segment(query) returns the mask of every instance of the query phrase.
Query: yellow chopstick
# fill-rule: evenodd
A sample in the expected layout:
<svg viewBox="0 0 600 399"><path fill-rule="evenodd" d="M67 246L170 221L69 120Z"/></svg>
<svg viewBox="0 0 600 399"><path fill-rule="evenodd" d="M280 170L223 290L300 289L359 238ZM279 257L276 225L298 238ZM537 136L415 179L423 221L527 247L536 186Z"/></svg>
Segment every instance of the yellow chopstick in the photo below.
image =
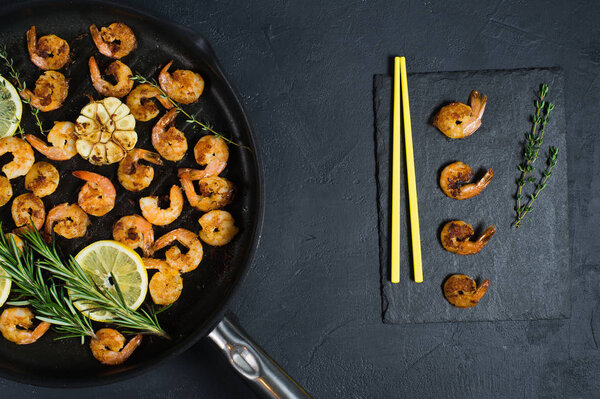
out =
<svg viewBox="0 0 600 399"><path fill-rule="evenodd" d="M400 100L400 62L399 57L395 57L395 62L393 88L393 124L392 147L392 193L391 204L392 208L391 217L391 283L398 283L400 280L400 199L401 180L400 173L401 147L400 126L400 109L401 105Z"/></svg>
<svg viewBox="0 0 600 399"><path fill-rule="evenodd" d="M407 82L406 63L405 57L399 57L402 92L402 102L404 129L404 134L406 161L406 170L408 185L408 199L409 205L413 264L414 281L420 284L423 280L421 246L418 209L417 193L415 172L413 146Z"/></svg>

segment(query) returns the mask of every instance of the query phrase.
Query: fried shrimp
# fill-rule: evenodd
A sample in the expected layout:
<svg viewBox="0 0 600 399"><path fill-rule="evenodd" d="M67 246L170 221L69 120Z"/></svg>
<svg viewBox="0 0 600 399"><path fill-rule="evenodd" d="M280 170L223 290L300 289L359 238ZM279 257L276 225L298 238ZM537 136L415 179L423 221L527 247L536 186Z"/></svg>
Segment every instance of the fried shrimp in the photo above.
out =
<svg viewBox="0 0 600 399"><path fill-rule="evenodd" d="M116 191L110 179L95 173L87 171L75 171L71 174L78 178L87 181L79 192L78 201L79 206L88 214L94 216L102 216L108 213L114 208L116 197Z"/></svg>
<svg viewBox="0 0 600 399"><path fill-rule="evenodd" d="M202 178L198 181L200 194L196 193L194 186L189 173L181 173L180 180L190 205L201 211L207 212L216 209L220 209L226 206L232 201L235 191L235 187L233 183L227 179L216 176L211 176Z"/></svg>
<svg viewBox="0 0 600 399"><path fill-rule="evenodd" d="M35 156L31 147L26 141L16 137L5 137L0 139L0 156L10 152L13 156L13 160L2 167L2 171L9 180L17 177L26 175L33 165L35 160Z"/></svg>
<svg viewBox="0 0 600 399"><path fill-rule="evenodd" d="M34 195L40 198L52 194L58 186L60 179L59 172L52 164L42 161L34 164L25 177L25 188L30 191L32 191Z"/></svg>
<svg viewBox="0 0 600 399"><path fill-rule="evenodd" d="M178 113L176 109L171 109L159 120L152 130L152 134L151 137L153 146L162 157L170 161L178 161L182 159L187 151L188 145L186 138L183 132L172 126Z"/></svg>
<svg viewBox="0 0 600 399"><path fill-rule="evenodd" d="M102 27L99 31L95 24L90 25L90 32L93 40L100 53L111 58L119 59L127 55L137 47L137 40L132 30L126 25L122 23L113 23L106 27Z"/></svg>
<svg viewBox="0 0 600 399"><path fill-rule="evenodd" d="M186 247L188 250L184 255L176 245L171 246L165 253L165 258L168 265L182 273L191 271L197 268L201 261L203 256L203 250L202 245L196 234L191 231L182 228L178 228L169 232L156 240L153 246L153 253L176 242Z"/></svg>
<svg viewBox="0 0 600 399"><path fill-rule="evenodd" d="M158 305L169 305L175 302L181 294L183 287L183 282L179 272L175 269L169 266L167 262L163 260L150 258L143 258L143 261L147 269L158 269L158 272L155 273L150 280L148 288L154 303Z"/></svg>
<svg viewBox="0 0 600 399"><path fill-rule="evenodd" d="M51 325L47 322L42 322L39 324L32 330L34 315L28 307L12 307L4 310L0 316L0 331L4 337L6 339L19 345L31 344L35 342L44 335Z"/></svg>
<svg viewBox="0 0 600 399"><path fill-rule="evenodd" d="M53 127L47 135L47 141L53 145L49 147L44 141L33 135L29 134L24 137L31 145L35 149L50 160L62 161L72 159L77 153L76 145L77 137L75 134L75 124L71 122L55 122Z"/></svg>
<svg viewBox="0 0 600 399"><path fill-rule="evenodd" d="M116 330L109 328L102 328L96 332L96 336L91 339L90 348L94 357L101 363L107 365L117 365L122 363L127 360L141 343L142 339L142 335L138 334L135 336L126 344L126 340L124 336Z"/></svg>
<svg viewBox="0 0 600 399"><path fill-rule="evenodd" d="M117 173L118 180L123 187L129 191L137 192L142 190L150 185L154 177L154 170L151 166L140 164L139 161L144 160L152 163L156 165L162 165L163 163L159 154L142 149L134 148L120 161Z"/></svg>
<svg viewBox="0 0 600 399"><path fill-rule="evenodd" d="M221 210L214 210L204 214L198 221L202 228L199 234L200 239L206 243L213 246L222 246L228 244L234 237L238 233L239 229L235 226L235 222L233 216L229 212Z"/></svg>
<svg viewBox="0 0 600 399"><path fill-rule="evenodd" d="M494 225L489 226L477 240L473 241L469 239L475 234L472 226L462 221L457 220L446 223L441 232L441 241L444 248L450 252L461 255L467 255L476 254L484 248L496 231L496 229Z"/></svg>
<svg viewBox="0 0 600 399"><path fill-rule="evenodd" d="M189 70L176 70L171 75L168 71L173 62L171 60L161 71L158 78L160 86L174 101L185 104L188 104L196 102L202 93L205 85L204 80L199 74Z"/></svg>
<svg viewBox="0 0 600 399"><path fill-rule="evenodd" d="M194 147L194 156L197 163L201 166L205 166L206 176L203 177L220 174L226 166L229 156L229 151L226 142L221 138L214 135L206 135L199 140ZM197 179L192 176L190 176L192 180L196 180L200 178L198 173L197 175Z"/></svg>
<svg viewBox="0 0 600 399"><path fill-rule="evenodd" d="M73 204L63 203L52 208L48 213L44 229L47 236L50 237L53 231L58 234L68 239L83 237L87 233L87 228L90 224L89 218L86 212L77 204Z"/></svg>
<svg viewBox="0 0 600 399"><path fill-rule="evenodd" d="M21 97L43 112L48 112L60 108L68 95L68 84L63 74L55 71L46 71L36 81L34 92L26 88L20 92Z"/></svg>
<svg viewBox="0 0 600 399"><path fill-rule="evenodd" d="M3 206L9 202L13 195L13 192L11 184L9 180L9 179L4 176L0 176L0 207Z"/></svg>
<svg viewBox="0 0 600 399"><path fill-rule="evenodd" d="M13 202L11 208L11 214L14 222L17 227L16 232L22 232L30 229L32 225L38 230L42 229L46 215L45 207L42 200L38 197L31 193L25 193L16 197Z"/></svg>
<svg viewBox="0 0 600 399"><path fill-rule="evenodd" d="M156 98L166 110L173 108L173 104L167 99L162 97L162 93L159 89L148 84L144 83L137 86L127 95L126 103L135 119L139 121L148 121L156 117L160 112L154 101L151 99Z"/></svg>
<svg viewBox="0 0 600 399"><path fill-rule="evenodd" d="M456 307L463 308L468 308L475 307L484 295L489 287L490 283L488 279L484 280L478 288L473 278L472 280L468 275L456 274L449 277L445 282L443 288L444 294L449 303Z"/></svg>
<svg viewBox="0 0 600 399"><path fill-rule="evenodd" d="M481 125L481 119L485 110L487 100L487 96L481 96L479 92L473 90L470 95L470 106L460 103L451 103L441 108L433 120L433 125L439 129L442 133L451 138L455 139L468 137L476 131Z"/></svg>
<svg viewBox="0 0 600 399"><path fill-rule="evenodd" d="M31 26L26 35L28 50L31 61L38 67L45 70L57 70L62 68L70 59L70 49L68 43L63 39L55 35L49 35L43 36L37 39L36 30L36 26Z"/></svg>
<svg viewBox="0 0 600 399"><path fill-rule="evenodd" d="M473 169L464 163L459 161L450 164L443 169L440 176L440 186L444 193L451 198L462 200L468 199L479 195L490 183L494 175L493 169L489 168L484 176L477 183L462 184L471 180L474 174Z"/></svg>
<svg viewBox="0 0 600 399"><path fill-rule="evenodd" d="M154 233L152 224L141 216L137 215L129 215L121 218L113 225L113 239L120 242L133 249L140 248L143 252L145 256L150 256L152 246L154 242Z"/></svg>
<svg viewBox="0 0 600 399"><path fill-rule="evenodd" d="M206 135L199 139L194 148L194 156L197 163L202 166L206 166L216 161L227 163L229 156L228 148L226 142L220 137L213 135Z"/></svg>
<svg viewBox="0 0 600 399"><path fill-rule="evenodd" d="M120 98L126 95L131 91L134 82L130 79L133 75L130 68L128 66L117 60L112 62L105 71L106 74L114 77L117 83L114 85L102 78L99 68L93 55L89 60L88 64L89 66L91 79L94 87L100 94L106 97L116 97Z"/></svg>
<svg viewBox="0 0 600 399"><path fill-rule="evenodd" d="M139 202L143 217L154 225L164 226L169 224L176 220L180 215L182 211L184 202L183 195L180 188L174 184L170 189L169 200L170 198L170 203L169 207L164 209L159 207L158 202L158 196L152 196L140 198Z"/></svg>

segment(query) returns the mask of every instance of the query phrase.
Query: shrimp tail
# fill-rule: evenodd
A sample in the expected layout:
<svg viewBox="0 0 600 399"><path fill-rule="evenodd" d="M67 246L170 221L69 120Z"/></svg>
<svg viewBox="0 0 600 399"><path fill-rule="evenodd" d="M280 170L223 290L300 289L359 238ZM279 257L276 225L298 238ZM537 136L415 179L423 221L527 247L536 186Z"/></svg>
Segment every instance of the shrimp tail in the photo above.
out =
<svg viewBox="0 0 600 399"><path fill-rule="evenodd" d="M34 149L41 153L45 153L48 152L49 147L44 143L44 141L37 137L31 134L26 134L25 138Z"/></svg>
<svg viewBox="0 0 600 399"><path fill-rule="evenodd" d="M96 82L97 81L101 79L101 74L99 68L95 59L92 55L89 59L88 64L92 81Z"/></svg>
<svg viewBox="0 0 600 399"><path fill-rule="evenodd" d="M159 121L156 126L161 128L164 129L173 123L178 114L178 113L177 109L170 109Z"/></svg>
<svg viewBox="0 0 600 399"><path fill-rule="evenodd" d="M87 171L77 170L79 171L74 171L73 170L72 175L80 179L87 181L93 181L94 179L94 177L92 173Z"/></svg>
<svg viewBox="0 0 600 399"><path fill-rule="evenodd" d="M476 290L471 299L473 301L477 304L485 294L487 291L490 285L490 283L489 279L485 279L479 286Z"/></svg>
<svg viewBox="0 0 600 399"><path fill-rule="evenodd" d="M164 74L168 73L168 71L173 62L173 60L170 61L165 65L161 71L161 73L159 74L161 74L165 73Z"/></svg>
<svg viewBox="0 0 600 399"><path fill-rule="evenodd" d="M190 204L194 204L198 201L198 197L195 191L189 172L185 172L180 175L180 180L182 187L184 190L186 196Z"/></svg>
<svg viewBox="0 0 600 399"><path fill-rule="evenodd" d="M37 43L36 28L34 24L27 32L26 35L28 50L31 56L33 56L37 54Z"/></svg>
<svg viewBox="0 0 600 399"><path fill-rule="evenodd" d="M484 113L487 100L487 96L485 95L482 96L477 90L473 90L470 95L470 105L472 109L472 114L480 121Z"/></svg>
<svg viewBox="0 0 600 399"><path fill-rule="evenodd" d="M161 104L164 107L169 110L173 108L174 106L174 105L169 98L165 97L164 98L162 94L158 96L157 99Z"/></svg>
<svg viewBox="0 0 600 399"><path fill-rule="evenodd" d="M91 35L94 42L97 47L103 47L104 43L102 39L99 31L96 25L92 24L89 29Z"/></svg>
<svg viewBox="0 0 600 399"><path fill-rule="evenodd" d="M149 151L145 151L142 156L143 159L147 161L160 166L163 165L162 158L161 160L160 154Z"/></svg>
<svg viewBox="0 0 600 399"><path fill-rule="evenodd" d="M478 187L482 190L488 186L492 179L494 175L493 169L489 168L486 173L480 180L477 184Z"/></svg>
<svg viewBox="0 0 600 399"><path fill-rule="evenodd" d="M477 241L478 242L485 245L492 237L495 233L496 229L495 225L490 225L483 233Z"/></svg>
<svg viewBox="0 0 600 399"><path fill-rule="evenodd" d="M142 334L138 334L132 338L125 346L121 351L121 355L122 354L124 358L126 358L130 357L136 348L141 344L142 340Z"/></svg>
<svg viewBox="0 0 600 399"><path fill-rule="evenodd" d="M173 60L171 60L164 66L159 75L159 83L163 88L163 90L165 85L169 85L171 82L171 76L168 72L169 69L173 62Z"/></svg>

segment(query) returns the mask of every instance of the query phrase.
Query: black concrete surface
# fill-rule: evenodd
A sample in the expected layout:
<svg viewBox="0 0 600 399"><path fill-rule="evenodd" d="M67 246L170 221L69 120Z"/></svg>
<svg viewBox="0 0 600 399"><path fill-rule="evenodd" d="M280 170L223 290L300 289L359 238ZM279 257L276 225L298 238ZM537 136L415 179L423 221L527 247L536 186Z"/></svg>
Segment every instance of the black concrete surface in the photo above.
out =
<svg viewBox="0 0 600 399"><path fill-rule="evenodd" d="M592 1L479 2L419 1L404 2L378 1L194 1L122 0L192 27L207 37L244 98L259 133L266 168L267 208L263 239L248 279L231 307L246 328L282 366L318 398L539 398L594 398L600 393L600 311L600 258L596 236L600 207L599 151L600 99L600 8ZM412 72L559 66L564 69L569 163L569 182L554 182L568 189L572 270L572 318L558 321L453 323L410 325L383 325L380 313L375 171L373 135L372 75L389 71L391 55L406 55ZM130 381L93 389L53 390L0 381L1 398L249 398L253 394L219 358L208 342L202 342L180 357Z"/></svg>

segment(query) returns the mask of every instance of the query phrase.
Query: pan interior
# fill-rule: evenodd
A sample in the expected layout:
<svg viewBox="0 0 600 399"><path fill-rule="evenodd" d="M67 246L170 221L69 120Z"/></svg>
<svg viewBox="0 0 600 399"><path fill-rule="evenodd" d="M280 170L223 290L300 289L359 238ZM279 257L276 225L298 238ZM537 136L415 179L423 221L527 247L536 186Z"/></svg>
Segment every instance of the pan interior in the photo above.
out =
<svg viewBox="0 0 600 399"><path fill-rule="evenodd" d="M92 356L87 343L83 345L76 339L55 341L56 335L49 333L35 344L19 346L0 338L0 373L7 377L34 384L68 386L96 384L124 377L190 345L214 324L232 291L242 278L257 239L260 207L259 169L255 151L229 145L230 156L227 168L221 175L236 183L237 191L233 203L226 208L233 215L240 230L234 241L223 247L210 247L204 243L204 257L198 269L183 276L184 288L180 299L159 317L162 326L171 336L171 341L145 335L142 345L123 366L103 367ZM138 48L121 60L135 72L156 80L159 69L171 60L175 60L171 69L190 69L200 73L206 81L206 87L198 103L183 107L195 114L199 120L209 122L215 129L236 142L254 148L251 129L235 94L220 70L214 56L200 36L174 24L112 6L72 3L49 3L11 11L3 16L3 25L0 29L0 43L4 44L28 87L32 87L41 72L29 61L24 33L34 24L39 35L55 34L69 42L73 62L61 70L69 81L69 95L65 104L58 110L41 114L45 129L49 129L55 121L74 121L90 96L96 99L102 98L92 87L87 63L90 56L94 56L103 70L112 60L100 54L89 36L89 25L106 26L113 22L123 22L132 28L138 40ZM206 133L185 123L186 116L179 115L174 125L186 134L190 148L184 159L176 163L167 161L163 167L154 166L155 178L150 187L138 193L127 192L117 181L117 164L97 168L78 156L66 162L49 161L60 171L61 180L58 191L42 200L47 210L63 202L75 203L82 182L70 174L75 170L90 170L111 178L117 190L117 204L110 213L100 218L90 216L92 223L85 237L72 240L58 239L58 244L65 254L74 254L93 241L112 238L112 226L120 217L131 214L140 214L138 198L150 195L165 196L172 185L179 184L176 174L177 167L198 167L193 157L193 146ZM176 221L165 227L154 226L156 238L178 226L199 232L198 218L203 213L192 208L186 201L183 213ZM139 140L136 147L153 150L149 134L158 117L148 122L135 122ZM14 228L9 203L0 209L0 219L5 230ZM28 106L24 105L23 127L26 133L40 134L30 116ZM11 180L15 197L24 192L24 177ZM1 64L0 73L7 77L7 68ZM47 160L40 153L36 152L36 161Z"/></svg>

